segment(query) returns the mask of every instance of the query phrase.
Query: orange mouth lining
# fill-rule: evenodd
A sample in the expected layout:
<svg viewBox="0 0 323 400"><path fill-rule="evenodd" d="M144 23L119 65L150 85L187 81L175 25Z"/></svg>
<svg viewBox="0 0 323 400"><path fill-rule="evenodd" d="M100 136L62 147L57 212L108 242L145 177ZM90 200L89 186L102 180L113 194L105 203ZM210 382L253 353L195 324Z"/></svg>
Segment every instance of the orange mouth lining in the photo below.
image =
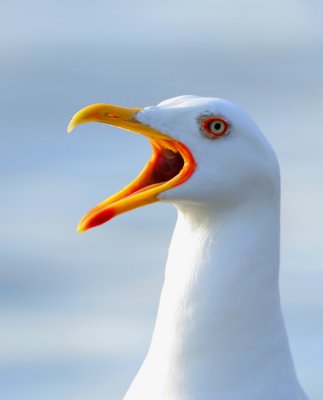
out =
<svg viewBox="0 0 323 400"><path fill-rule="evenodd" d="M158 195L162 192L175 187L185 182L191 175L195 169L196 164L191 153L185 145L172 139L167 140L163 139L149 138L152 145L152 155L143 169L136 179L119 192L110 197L99 204L87 213L80 222L78 229L80 232L102 224L122 213L141 206L159 201Z"/></svg>

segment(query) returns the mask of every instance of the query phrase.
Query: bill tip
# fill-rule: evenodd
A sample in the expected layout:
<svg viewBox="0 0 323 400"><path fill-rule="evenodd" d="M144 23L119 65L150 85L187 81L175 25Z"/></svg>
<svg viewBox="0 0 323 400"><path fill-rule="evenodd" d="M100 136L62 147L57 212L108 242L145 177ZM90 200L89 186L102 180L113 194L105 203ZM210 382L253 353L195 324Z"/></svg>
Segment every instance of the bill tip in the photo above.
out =
<svg viewBox="0 0 323 400"><path fill-rule="evenodd" d="M70 122L67 128L67 132L70 133L72 132L75 126L73 126L75 125L71 123L73 122Z"/></svg>

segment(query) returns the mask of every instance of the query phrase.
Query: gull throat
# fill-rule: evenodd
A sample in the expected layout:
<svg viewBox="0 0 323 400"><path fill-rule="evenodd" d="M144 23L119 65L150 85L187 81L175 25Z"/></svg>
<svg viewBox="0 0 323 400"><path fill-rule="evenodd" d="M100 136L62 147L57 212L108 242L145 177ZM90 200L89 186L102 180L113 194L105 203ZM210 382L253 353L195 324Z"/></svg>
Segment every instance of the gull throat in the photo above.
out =
<svg viewBox="0 0 323 400"><path fill-rule="evenodd" d="M234 210L219 211L215 208L177 204L179 214L169 252L165 276L155 328L148 354L124 400L172 399L209 399L214 398L235 400L284 399L297 399L300 392L292 360L281 310L278 285L279 261L279 201L273 202L246 204ZM263 397L267 392L273 397ZM281 392L286 393L286 397L281 397Z"/></svg>

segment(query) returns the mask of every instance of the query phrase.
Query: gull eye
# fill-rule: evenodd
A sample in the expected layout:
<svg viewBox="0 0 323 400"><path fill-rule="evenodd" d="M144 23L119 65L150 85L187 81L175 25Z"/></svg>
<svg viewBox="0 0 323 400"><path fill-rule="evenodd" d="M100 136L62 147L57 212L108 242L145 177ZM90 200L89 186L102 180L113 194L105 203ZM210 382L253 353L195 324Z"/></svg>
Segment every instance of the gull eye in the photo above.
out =
<svg viewBox="0 0 323 400"><path fill-rule="evenodd" d="M229 125L227 121L226 122L223 118L217 117L212 117L206 119L202 121L202 125L203 131L206 135L208 137L213 139L218 138L227 134L229 129Z"/></svg>

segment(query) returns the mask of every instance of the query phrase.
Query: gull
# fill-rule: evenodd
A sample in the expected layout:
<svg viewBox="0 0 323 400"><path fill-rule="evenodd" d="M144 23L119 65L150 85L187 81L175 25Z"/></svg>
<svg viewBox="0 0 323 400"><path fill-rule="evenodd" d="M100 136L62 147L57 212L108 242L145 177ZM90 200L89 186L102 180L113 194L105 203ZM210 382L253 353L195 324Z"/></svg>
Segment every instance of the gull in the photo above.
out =
<svg viewBox="0 0 323 400"><path fill-rule="evenodd" d="M150 347L141 367L125 395L124 400L302 400L307 399L296 375L282 313L279 288L280 209L280 178L278 162L274 151L251 117L237 105L224 99L193 96L180 96L163 101L156 106L141 108L127 108L106 104L96 104L86 107L74 115L68 127L69 132L77 125L88 122L99 122L117 126L146 136L152 144L152 154L145 167L133 182L89 211L78 224L78 231L82 232L106 222L116 216L138 207L160 201L173 203L179 212L169 251L157 317Z"/></svg>

